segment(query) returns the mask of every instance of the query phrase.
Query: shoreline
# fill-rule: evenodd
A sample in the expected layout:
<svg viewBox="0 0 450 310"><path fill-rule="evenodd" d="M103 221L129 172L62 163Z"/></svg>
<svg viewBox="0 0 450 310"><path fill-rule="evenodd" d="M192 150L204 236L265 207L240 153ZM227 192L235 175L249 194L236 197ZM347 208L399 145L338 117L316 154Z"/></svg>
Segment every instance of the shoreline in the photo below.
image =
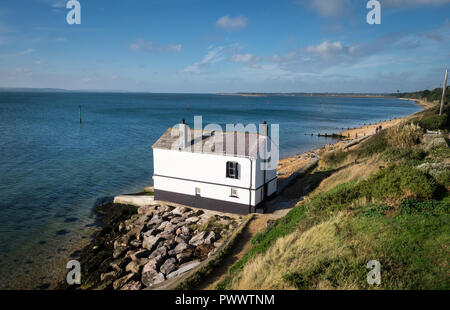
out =
<svg viewBox="0 0 450 310"><path fill-rule="evenodd" d="M407 116L386 121L379 123L368 125L342 132L341 133L344 137L344 133L350 134L350 137L346 139L341 139L336 142L327 144L322 147L314 149L310 151L299 153L295 155L285 157L280 159L277 168L277 175L280 182L284 181L310 161L313 158L320 157L326 151L337 148L344 147L350 142L363 136L370 136L374 134L375 128L381 124L384 129L391 127L403 121L420 112L417 112ZM88 255L87 253L92 252L90 255L94 252L93 247L99 244L95 239L100 235L106 238L103 234L104 229L111 228L111 223L106 222L96 233L96 237L84 247L80 249L83 254ZM419 105L425 109L429 108L431 106L423 104L420 100L406 99L401 99L412 101ZM58 289L66 289L65 281L56 283ZM122 218L121 223L127 223L125 222L131 218ZM117 225L113 225L118 228L120 224L118 222ZM104 215L97 213L98 217ZM115 236L119 235L119 231Z"/></svg>

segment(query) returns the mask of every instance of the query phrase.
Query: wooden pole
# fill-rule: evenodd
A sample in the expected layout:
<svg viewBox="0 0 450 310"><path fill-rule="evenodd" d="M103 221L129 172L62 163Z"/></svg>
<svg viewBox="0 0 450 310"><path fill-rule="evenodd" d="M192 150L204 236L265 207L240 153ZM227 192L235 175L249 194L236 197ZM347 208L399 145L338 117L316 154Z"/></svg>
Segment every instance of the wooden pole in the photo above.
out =
<svg viewBox="0 0 450 310"><path fill-rule="evenodd" d="M81 109L81 105L79 105L79 115L80 125L82 122Z"/></svg>
<svg viewBox="0 0 450 310"><path fill-rule="evenodd" d="M443 86L443 92L441 101L440 110L440 114L438 115L442 115L443 111L443 109L445 101L446 92L447 84L448 70L447 68L445 75Z"/></svg>

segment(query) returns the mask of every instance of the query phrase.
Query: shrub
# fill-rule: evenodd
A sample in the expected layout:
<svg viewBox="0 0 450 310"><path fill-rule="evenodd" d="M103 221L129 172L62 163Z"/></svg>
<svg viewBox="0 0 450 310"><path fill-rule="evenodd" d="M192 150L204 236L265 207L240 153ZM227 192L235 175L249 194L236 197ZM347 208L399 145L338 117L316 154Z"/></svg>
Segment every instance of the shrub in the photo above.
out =
<svg viewBox="0 0 450 310"><path fill-rule="evenodd" d="M388 148L383 154L383 159L389 162L393 162L397 161L402 160L406 162L410 162L417 163L423 160L427 154L426 153L426 152L420 149L410 148L404 149L406 148Z"/></svg>
<svg viewBox="0 0 450 310"><path fill-rule="evenodd" d="M373 200L390 202L406 197L413 197L422 200L430 199L436 194L437 188L436 181L418 169L403 165L401 166L393 166L382 169L368 179L361 182L360 187L361 194L369 200Z"/></svg>
<svg viewBox="0 0 450 310"><path fill-rule="evenodd" d="M348 152L345 152L341 150L335 150L335 151L328 153L323 157L324 162L329 166L335 166L339 164L345 160L348 156Z"/></svg>
<svg viewBox="0 0 450 310"><path fill-rule="evenodd" d="M444 129L448 129L449 127L447 114L442 114L444 115L434 115L426 116L419 120L418 123L422 128L432 130Z"/></svg>
<svg viewBox="0 0 450 310"><path fill-rule="evenodd" d="M396 126L387 130L386 135L387 141L390 146L398 148L408 148L420 143L420 139L422 134L422 129L418 125L412 124L401 124L403 125Z"/></svg>
<svg viewBox="0 0 450 310"><path fill-rule="evenodd" d="M436 215L448 213L449 209L449 206L434 200L422 201L415 199L403 199L400 206L400 213L409 215L414 214L423 214Z"/></svg>
<svg viewBox="0 0 450 310"><path fill-rule="evenodd" d="M378 153L382 153L388 146L387 140L386 137L386 132L384 131L380 133L373 136L369 138L361 144L361 145L357 150L356 152L358 156L363 158L372 156L374 154Z"/></svg>

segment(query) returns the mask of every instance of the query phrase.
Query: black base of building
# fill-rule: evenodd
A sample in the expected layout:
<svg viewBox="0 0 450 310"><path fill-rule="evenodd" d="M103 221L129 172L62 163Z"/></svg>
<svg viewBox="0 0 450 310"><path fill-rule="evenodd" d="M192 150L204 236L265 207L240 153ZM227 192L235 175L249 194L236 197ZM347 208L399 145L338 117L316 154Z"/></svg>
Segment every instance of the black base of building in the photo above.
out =
<svg viewBox="0 0 450 310"><path fill-rule="evenodd" d="M236 203L230 202L198 196L187 195L174 192L160 190L154 189L154 199L164 201L171 202L193 207L198 208L222 212L240 214L244 214L255 213L263 204L259 204L257 207Z"/></svg>

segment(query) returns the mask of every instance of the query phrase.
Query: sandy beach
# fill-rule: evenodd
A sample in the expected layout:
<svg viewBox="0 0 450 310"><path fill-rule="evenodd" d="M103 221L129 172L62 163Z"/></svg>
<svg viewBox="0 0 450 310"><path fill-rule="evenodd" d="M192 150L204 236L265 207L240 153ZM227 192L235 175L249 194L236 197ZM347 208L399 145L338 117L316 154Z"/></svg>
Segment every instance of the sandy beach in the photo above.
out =
<svg viewBox="0 0 450 310"><path fill-rule="evenodd" d="M314 151L299 154L278 160L279 162L277 169L277 174L280 182L281 182L288 178L291 174L298 170L310 161L311 158L322 155L326 150L343 148L352 140L376 134L376 128L381 127L383 130L397 125L403 121L410 119L413 114L402 118L396 118L372 124L365 125L360 127L340 132L339 134L345 138L335 143L329 144L321 148L313 150ZM424 109L428 109L434 107L436 103L416 99L400 98L398 99L413 101Z"/></svg>

